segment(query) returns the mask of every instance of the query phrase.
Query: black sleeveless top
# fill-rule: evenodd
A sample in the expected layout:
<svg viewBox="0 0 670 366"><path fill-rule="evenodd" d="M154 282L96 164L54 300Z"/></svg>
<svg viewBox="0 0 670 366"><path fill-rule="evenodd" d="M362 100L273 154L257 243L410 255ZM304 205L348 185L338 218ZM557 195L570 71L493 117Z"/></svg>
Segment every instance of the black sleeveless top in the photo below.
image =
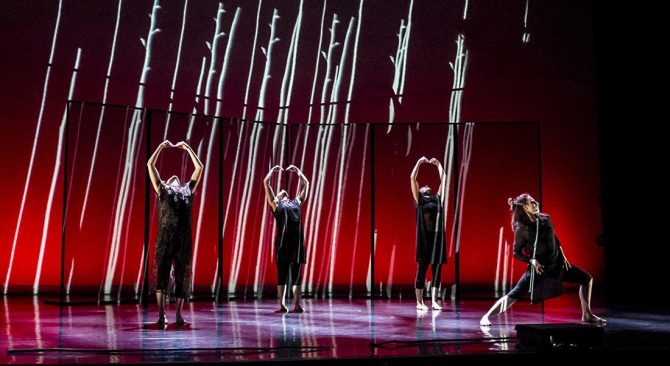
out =
<svg viewBox="0 0 670 366"><path fill-rule="evenodd" d="M544 268L545 275L549 275L555 277L561 277L564 264L564 259L560 247L560 242L555 232L553 223L549 215L543 214L538 215L539 224L533 223L526 225L519 222L514 223L513 227L515 236L513 248L515 258L530 264L534 248L536 233L536 227L539 227L538 241L535 255L537 260Z"/></svg>
<svg viewBox="0 0 670 366"><path fill-rule="evenodd" d="M192 239L192 211L193 195L192 188L196 182L190 180L188 183L177 187L160 182L160 187L158 219L159 224L157 245L161 246L175 241L182 245L191 245Z"/></svg>
<svg viewBox="0 0 670 366"><path fill-rule="evenodd" d="M273 213L277 225L276 228L277 231L275 243L276 254L275 258L277 263L305 263L304 235L301 214L301 202L297 199L291 200L280 200L277 204L277 206Z"/></svg>
<svg viewBox="0 0 670 366"><path fill-rule="evenodd" d="M190 181L182 186L176 186L168 185L161 181L159 186L160 192L158 199L158 233L155 250L154 263L152 267L151 288L153 293L156 289L159 273L169 272L172 264L174 264L175 271L182 269L183 273L175 274L175 282L179 277L181 282L179 287L183 289L182 296L187 297L190 291L192 274L191 268L192 254L192 226L193 188L196 181ZM165 258L170 260L166 265Z"/></svg>
<svg viewBox="0 0 670 366"><path fill-rule="evenodd" d="M447 262L446 253L446 244L444 230L444 211L441 202L441 198L439 194L428 197L419 194L418 201L415 205L416 211L416 261L421 263L442 264Z"/></svg>

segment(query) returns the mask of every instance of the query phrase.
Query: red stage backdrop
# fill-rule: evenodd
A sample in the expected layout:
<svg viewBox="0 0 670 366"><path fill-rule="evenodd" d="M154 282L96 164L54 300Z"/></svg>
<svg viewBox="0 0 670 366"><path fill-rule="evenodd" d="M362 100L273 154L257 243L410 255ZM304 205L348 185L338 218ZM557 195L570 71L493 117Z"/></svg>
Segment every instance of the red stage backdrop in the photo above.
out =
<svg viewBox="0 0 670 366"><path fill-rule="evenodd" d="M568 258L602 280L603 250L595 243L600 229L591 6L589 1L339 1L125 1L87 2L51 1L0 3L1 83L0 93L2 164L7 197L0 213L0 276L3 293L57 291L63 258L64 280L70 293L137 294L144 279L143 248L145 224L144 202L148 199L150 254L156 237L155 194L145 195L146 155L164 139L189 141L207 167L194 202L195 293L209 295L217 285L216 270L223 268L223 290L239 296L264 296L276 283L273 253L274 221L263 196L262 178L273 164L300 166L313 185L303 210L308 260L303 271L305 291L316 294L411 296L414 279L414 211L409 182L410 169L420 156L439 158L449 172L446 223L449 263L444 267L443 286L453 284L455 253L460 255L460 279L464 287L505 290L517 279L524 267L510 257L512 240L506 198L526 191L542 199L542 209L552 215ZM191 167L180 151L167 151L157 166L164 179L174 174L188 180ZM420 183L438 187L437 173L428 166L420 170ZM272 183L295 194L297 180L284 173ZM218 235L223 235L223 263L217 262ZM61 222L66 215L65 250L61 249ZM66 100L78 101L66 112Z"/></svg>

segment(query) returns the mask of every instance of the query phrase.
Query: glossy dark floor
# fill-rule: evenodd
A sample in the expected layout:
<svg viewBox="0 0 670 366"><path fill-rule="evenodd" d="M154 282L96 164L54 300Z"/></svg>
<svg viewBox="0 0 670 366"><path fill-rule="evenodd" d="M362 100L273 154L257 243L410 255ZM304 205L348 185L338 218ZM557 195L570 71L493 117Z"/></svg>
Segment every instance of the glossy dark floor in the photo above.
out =
<svg viewBox="0 0 670 366"><path fill-rule="evenodd" d="M56 363L94 363L241 362L249 363L275 361L286 363L336 363L363 361L367 364L407 364L409 358L423 357L449 360L451 364L474 364L535 355L539 352L552 354L551 361L586 355L636 359L642 356L658 355L667 356L670 343L670 315L643 313L595 307L594 312L607 318L602 346L582 350L574 344L554 344L552 349L535 349L520 342L515 327L520 324L537 324L580 323L579 304L575 294L567 294L546 303L543 314L541 306L522 302L516 304L505 314L491 318L493 326L480 328L479 319L492 302L466 299L457 303L445 302L441 311L416 311L414 300L304 299L305 313L277 314L277 300L239 300L216 304L212 302L190 302L186 306L184 314L189 324L179 327L174 324L174 305L170 303L168 317L170 322L165 329L156 325L156 308L153 303L146 309L136 304L66 306L61 308L36 297L5 297L1 304L0 363L11 364Z"/></svg>

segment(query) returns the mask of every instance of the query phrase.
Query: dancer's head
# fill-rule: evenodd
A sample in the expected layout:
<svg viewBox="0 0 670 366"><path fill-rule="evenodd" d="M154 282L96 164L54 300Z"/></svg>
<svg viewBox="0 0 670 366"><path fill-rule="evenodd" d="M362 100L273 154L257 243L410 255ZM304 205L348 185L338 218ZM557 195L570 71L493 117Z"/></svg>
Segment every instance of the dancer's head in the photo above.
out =
<svg viewBox="0 0 670 366"><path fill-rule="evenodd" d="M419 193L425 198L430 198L433 196L432 189L427 185L425 186L424 186L419 189Z"/></svg>
<svg viewBox="0 0 670 366"><path fill-rule="evenodd" d="M512 225L519 223L527 225L533 222L533 217L540 213L539 204L529 193L523 193L514 198L509 198L508 203L510 206L510 210L512 213Z"/></svg>
<svg viewBox="0 0 670 366"><path fill-rule="evenodd" d="M276 195L277 200L281 201L284 200L288 200L288 193L284 190L280 190L282 191L278 192L277 197Z"/></svg>
<svg viewBox="0 0 670 366"><path fill-rule="evenodd" d="M171 185L176 187L180 186L180 181L179 179L175 174L168 179L166 183L167 185Z"/></svg>

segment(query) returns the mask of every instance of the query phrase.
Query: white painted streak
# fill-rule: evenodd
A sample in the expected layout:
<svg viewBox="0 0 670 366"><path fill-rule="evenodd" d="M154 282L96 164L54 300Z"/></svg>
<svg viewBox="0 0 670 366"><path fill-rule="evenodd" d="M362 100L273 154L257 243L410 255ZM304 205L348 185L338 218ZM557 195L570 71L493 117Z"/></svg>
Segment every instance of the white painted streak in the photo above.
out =
<svg viewBox="0 0 670 366"><path fill-rule="evenodd" d="M374 235L373 252L370 258L370 260L368 264L368 268L366 280L366 286L368 293L372 293L373 289L372 276L372 259L376 254L377 242L378 234L376 229L375 228Z"/></svg>
<svg viewBox="0 0 670 366"><path fill-rule="evenodd" d="M242 194L241 210L238 212L244 212L243 216L237 223L233 256L233 262L228 286L229 292L233 292L237 284L242 258L246 234L246 224L248 217L251 195L250 189L245 189ZM271 60L273 45L280 40L275 37L276 22L279 17L277 9L274 9L270 26L271 30L267 50L264 49L266 57L266 63L260 92L256 117L256 121L262 121L264 116L265 96L267 87L267 83L270 78ZM256 166L254 164L258 150L258 142L263 126L259 124L254 124L251 136L247 164L247 170L243 187L250 187L255 180Z"/></svg>
<svg viewBox="0 0 670 366"><path fill-rule="evenodd" d="M39 115L37 121L37 125L29 162L28 171L24 180L24 189L22 194L22 198L16 225L9 262L4 285L3 294L7 294L13 265L18 238L21 227L23 211L24 210L31 178L38 143L41 130L41 126L45 108L46 98L48 91L51 69L53 61L61 17L62 5L62 0L59 0L58 10L55 27L53 32L53 36L49 59L43 87L42 96Z"/></svg>
<svg viewBox="0 0 670 366"><path fill-rule="evenodd" d="M345 178L345 167L347 147L347 132L348 134L347 126L345 126L341 133L340 158L338 170L337 191L335 202L335 209L334 222L332 226L331 241L331 246L328 285L328 291L332 293L333 280L337 255L337 249L339 241L339 233L341 224L342 206L344 198L343 197L347 181ZM351 17L346 35L340 62L340 71L336 79L333 92L330 99L335 103L331 105L333 108L332 123L336 122L339 97L339 91L346 64L351 35L355 19Z"/></svg>
<svg viewBox="0 0 670 366"><path fill-rule="evenodd" d="M208 41L207 44L210 49L211 53L209 69L205 89L204 114L208 115L209 113L210 97L211 85L216 73L218 46L220 39L225 36L225 33L221 32L222 18L225 11L222 3L219 3L216 19L215 17L215 30L211 44Z"/></svg>
<svg viewBox="0 0 670 366"><path fill-rule="evenodd" d="M205 206L207 202L206 197L209 178L209 173L211 170L211 163L212 149L218 133L219 116L221 111L223 95L223 90L227 74L230 57L230 53L234 39L235 31L239 20L240 8L238 7L231 25L222 68L218 85L216 111L216 116L212 122L204 167L203 178L203 182L200 193L200 201L197 219L196 229L192 262L192 272L196 273L197 262L199 251L199 246L201 239L201 231ZM192 288L196 276L192 276Z"/></svg>
<svg viewBox="0 0 670 366"><path fill-rule="evenodd" d="M351 263L350 286L350 296L352 295L353 289L353 279L355 271L354 270L355 266L354 265L357 252L358 238L359 231L361 219L361 203L363 196L363 190L365 171L367 160L367 153L368 135L370 127L370 124L366 124L365 131L362 161L361 166L359 187L358 194L357 206L356 223L355 227L356 227L354 238L353 251ZM354 129L356 126L354 124Z"/></svg>
<svg viewBox="0 0 670 366"><path fill-rule="evenodd" d="M135 284L134 287L134 292L135 294L139 294L140 290L140 288L139 288L143 270L144 266L144 261L143 261L145 254L145 249L143 244L140 259L140 263L138 266L138 271Z"/></svg>
<svg viewBox="0 0 670 366"><path fill-rule="evenodd" d="M74 257L73 257L71 262L69 274L67 283L66 288L66 295L69 295L70 293L73 275L75 262Z"/></svg>
<svg viewBox="0 0 670 366"><path fill-rule="evenodd" d="M33 294L37 295L39 291L39 286L46 244L51 216L51 211L60 169L62 152L64 146L65 130L67 119L67 105L62 116L57 147L57 151L53 169L52 176L48 198L42 230L42 235L40 243L40 248L33 286ZM68 95L68 100L72 100L74 93L81 55L81 48L78 48L74 68L72 73Z"/></svg>
<svg viewBox="0 0 670 366"><path fill-rule="evenodd" d="M211 170L211 164L210 164L212 153L212 148L217 137L218 123L218 118L214 118L207 147L207 152L205 158L204 169L203 173L202 186L200 189L200 202L198 210L196 229L192 260L192 273L196 273L196 269L201 233L201 229L203 220L204 208L207 202L206 198L207 188L209 180L209 173ZM193 289L194 280L195 276L191 276L192 283L191 284Z"/></svg>
<svg viewBox="0 0 670 366"><path fill-rule="evenodd" d="M395 264L396 244L393 244L391 254L389 266L389 271L387 279L387 287L386 285L387 298L391 298L392 296L393 279L394 275Z"/></svg>
<svg viewBox="0 0 670 366"><path fill-rule="evenodd" d="M330 128L320 126L316 144L316 150L314 160L313 174L318 174L318 178L312 180L317 188L314 190L313 199L308 211L320 213L322 206L322 195L326 169L324 165L328 149L323 147L329 138L331 132ZM327 54L321 53L326 59L326 73L322 87L320 111L321 111L319 123L323 124L326 122L324 118L326 101L328 100L328 87L331 81L330 74L332 67L332 50L340 44L335 41L336 26L339 22L337 18L337 14L333 14L333 18L330 30L330 40ZM310 219L309 240L310 244L307 249L308 258L311 250L311 257L308 261L309 274L308 278L309 290L311 292L314 274L314 266L315 250L312 250L313 245L318 239L320 225L316 225L318 219L317 214L307 214ZM320 139L323 130L326 130L324 138Z"/></svg>
<svg viewBox="0 0 670 366"><path fill-rule="evenodd" d="M363 4L364 0L360 0L359 6L357 27L353 53L352 68L347 99L344 122L345 124L349 124L349 116L350 108L352 100L353 90L355 78L357 59L358 49L358 44L360 35L360 31L362 22Z"/></svg>
<svg viewBox="0 0 670 366"><path fill-rule="evenodd" d="M108 89L111 77L111 73L113 64L120 21L122 4L122 0L119 0L115 25L115 27L109 61L105 80L105 84L103 94L101 111L100 113L92 157L91 156L91 161L83 203L80 215L79 228L81 230L86 211L92 178L95 165L102 126L106 107Z"/></svg>
<svg viewBox="0 0 670 366"><path fill-rule="evenodd" d="M502 285L502 290L503 292L507 292L507 274L509 259L509 246L505 244L504 249L504 262L502 280L503 278Z"/></svg>
<svg viewBox="0 0 670 366"><path fill-rule="evenodd" d="M501 225L499 232L499 237L496 267L496 271L494 285L494 291L497 293L499 289L500 275L500 265L502 258L503 234L503 228Z"/></svg>
<svg viewBox="0 0 670 366"><path fill-rule="evenodd" d="M325 17L327 2L327 0L324 0L321 21L320 25L319 42L317 50L316 60L315 67L314 75L310 97L310 102L307 122L311 123L312 119L311 119L317 80L319 71L320 60L322 53L321 49L322 45L323 37L323 30L325 22ZM303 149L303 157L302 161L304 161L304 156L305 154ZM310 134L307 132L307 136ZM328 76L326 74L326 79ZM309 132L309 125L308 130Z"/></svg>
<svg viewBox="0 0 670 366"><path fill-rule="evenodd" d="M230 55L232 48L236 29L239 22L239 18L241 10L239 7L237 7L235 13L233 21L230 28L228 40L226 47L222 69L218 85L217 92L217 97L216 110L215 114L217 117L221 117L222 103L224 96L224 87L226 79L228 69L230 61Z"/></svg>
<svg viewBox="0 0 670 366"><path fill-rule="evenodd" d="M173 76L170 93L168 110L164 133L163 140L167 139L173 107L174 95L179 68L184 34L187 14L188 0L185 0L182 17L182 20L180 33L174 72L173 71Z"/></svg>
<svg viewBox="0 0 670 366"><path fill-rule="evenodd" d="M144 91L146 83L151 67L151 61L153 42L156 34L160 32L156 25L158 10L161 9L159 0L154 0L154 4L152 8L150 27L146 42L144 39L140 39L145 46L145 57L135 105L137 109L134 112L128 135L128 143L126 147L126 151L123 175L118 193L119 198L115 205L114 218L114 227L106 271L104 289L104 294L109 294L115 274L121 237L121 233L123 230L123 218L125 218L125 211L128 206L127 202L134 169L134 164L139 142L139 130L141 126L141 109L144 104Z"/></svg>
<svg viewBox="0 0 670 366"><path fill-rule="evenodd" d="M408 13L408 18L406 30L403 38L402 53L401 74L399 82L399 103L402 103L402 95L404 92L404 88L406 75L407 57L408 52L409 48L409 42L412 25L412 20L413 6L414 0L410 1L410 7Z"/></svg>
<svg viewBox="0 0 670 366"><path fill-rule="evenodd" d="M205 70L207 58L204 55L202 58L200 75L199 76L197 86L195 99L195 103L197 104L201 95L201 89L203 77ZM192 113L196 114L197 110L194 106Z"/></svg>
<svg viewBox="0 0 670 366"><path fill-rule="evenodd" d="M262 0L259 1L256 18L256 23L255 28L254 39L252 47L251 60L250 58L249 69L245 93L243 111L242 115L242 119L246 120L246 115L249 93L254 62L257 42L258 35L258 31L260 20L260 15Z"/></svg>

